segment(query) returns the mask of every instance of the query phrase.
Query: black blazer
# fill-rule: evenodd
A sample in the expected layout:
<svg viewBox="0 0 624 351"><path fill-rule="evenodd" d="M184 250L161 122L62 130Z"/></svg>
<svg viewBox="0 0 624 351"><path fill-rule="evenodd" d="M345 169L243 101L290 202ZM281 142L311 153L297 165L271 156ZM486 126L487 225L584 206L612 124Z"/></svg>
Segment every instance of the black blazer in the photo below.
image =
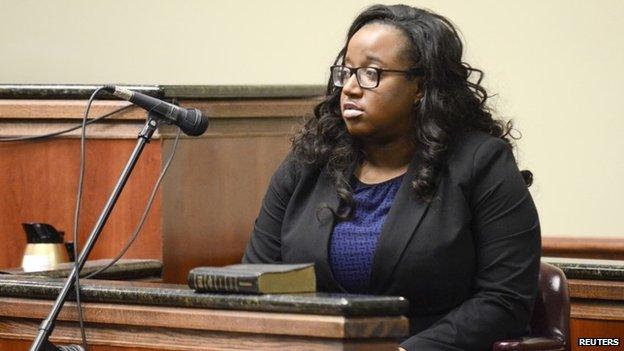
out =
<svg viewBox="0 0 624 351"><path fill-rule="evenodd" d="M513 154L503 140L480 132L469 132L455 139L448 160L448 167L442 175L434 201L427 203L414 198L410 183L420 159L417 154L412 160L383 226L374 257L371 276L371 285L373 294L405 296L410 302L409 312L411 336L400 345L408 350L490 350L494 341L521 336L527 332L537 290L540 255L540 230L538 217L533 201L517 167ZM319 290L335 292L344 291L334 279L328 261L328 244L334 221L330 211L316 212L322 203L336 210L339 203L335 188L325 170L298 166L289 154L272 178L242 262L254 263L283 262L288 263L315 262Z"/></svg>

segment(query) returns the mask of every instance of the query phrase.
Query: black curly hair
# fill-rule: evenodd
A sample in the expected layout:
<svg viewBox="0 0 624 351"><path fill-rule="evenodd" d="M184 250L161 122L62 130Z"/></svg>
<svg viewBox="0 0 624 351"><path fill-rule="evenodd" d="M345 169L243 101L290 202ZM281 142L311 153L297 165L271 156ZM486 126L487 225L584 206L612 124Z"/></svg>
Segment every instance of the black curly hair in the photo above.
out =
<svg viewBox="0 0 624 351"><path fill-rule="evenodd" d="M435 193L440 174L444 171L446 161L454 136L464 131L477 130L505 140L513 150L512 122L493 119L491 110L486 104L488 94L481 84L483 72L462 61L463 45L457 30L447 18L427 10L403 5L373 5L359 14L349 29L345 45L336 57L334 64L343 64L349 41L357 31L367 24L376 23L389 24L401 30L410 45L404 49L415 67L422 67L425 72L419 81L423 96L415 112L412 125L412 138L423 159L412 182L412 188L416 196L423 201L432 201ZM341 116L340 103L341 88L335 87L330 77L325 99L314 108L314 116L308 119L302 128L292 139L293 153L298 163L326 168L337 189L341 204L340 209L334 215L341 219L349 218L354 207L352 192L347 175L350 166L363 160L362 148L349 133ZM523 178L529 187L532 182L532 174L528 171L522 171Z"/></svg>

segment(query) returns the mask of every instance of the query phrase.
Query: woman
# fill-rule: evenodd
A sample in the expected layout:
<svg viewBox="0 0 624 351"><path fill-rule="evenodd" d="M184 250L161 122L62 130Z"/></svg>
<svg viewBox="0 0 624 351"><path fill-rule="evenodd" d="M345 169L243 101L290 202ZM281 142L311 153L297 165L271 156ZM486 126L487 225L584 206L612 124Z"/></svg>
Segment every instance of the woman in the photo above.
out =
<svg viewBox="0 0 624 351"><path fill-rule="evenodd" d="M401 5L391 6L375 5L360 14L349 29L347 41L332 67L326 99L316 107L315 114L294 138L291 152L273 176L243 260L249 263L286 262L315 262L319 290L405 296L410 302L409 318L412 336L402 342L401 347L407 350L488 350L494 341L521 336L527 332L536 292L540 255L540 231L537 213L526 184L530 182L530 172L525 173L525 180L516 165L509 136L510 125L493 119L486 105L487 93L479 84L482 73L462 62L462 43L453 25L443 17L428 11ZM469 75L479 73L479 81L469 82Z"/></svg>

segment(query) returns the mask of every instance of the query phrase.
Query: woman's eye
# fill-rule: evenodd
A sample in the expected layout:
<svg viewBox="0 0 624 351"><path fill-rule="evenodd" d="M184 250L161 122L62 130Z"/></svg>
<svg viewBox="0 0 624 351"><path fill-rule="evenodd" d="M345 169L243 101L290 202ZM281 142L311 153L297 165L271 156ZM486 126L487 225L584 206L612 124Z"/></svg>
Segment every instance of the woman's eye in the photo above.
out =
<svg viewBox="0 0 624 351"><path fill-rule="evenodd" d="M377 74L375 70L371 69L367 69L365 73L367 77L372 78L376 77Z"/></svg>

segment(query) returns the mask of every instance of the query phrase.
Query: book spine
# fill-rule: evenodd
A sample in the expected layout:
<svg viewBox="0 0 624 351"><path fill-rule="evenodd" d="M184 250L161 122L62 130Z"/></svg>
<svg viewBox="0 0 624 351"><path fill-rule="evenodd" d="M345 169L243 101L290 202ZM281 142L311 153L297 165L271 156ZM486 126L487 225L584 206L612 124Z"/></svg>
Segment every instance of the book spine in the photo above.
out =
<svg viewBox="0 0 624 351"><path fill-rule="evenodd" d="M257 277L249 277L229 276L220 274L200 273L191 273L189 277L189 284L192 289L202 292L224 292L259 293L257 281Z"/></svg>

